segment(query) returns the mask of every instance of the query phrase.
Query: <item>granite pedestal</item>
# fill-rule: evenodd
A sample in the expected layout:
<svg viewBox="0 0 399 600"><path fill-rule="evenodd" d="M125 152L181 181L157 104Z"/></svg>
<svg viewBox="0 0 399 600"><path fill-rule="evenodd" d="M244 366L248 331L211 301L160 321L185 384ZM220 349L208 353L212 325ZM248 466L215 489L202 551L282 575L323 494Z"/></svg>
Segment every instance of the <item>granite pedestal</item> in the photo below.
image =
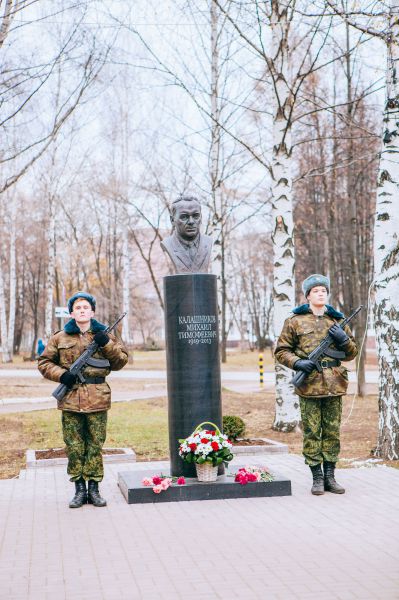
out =
<svg viewBox="0 0 399 600"><path fill-rule="evenodd" d="M223 499L286 496L291 496L291 481L275 473L273 482L259 482L242 485L234 481L234 476L230 476L226 473L217 477L217 482L200 482L194 478L186 478L186 485L173 485L166 490L158 494L154 493L153 489L142 485L142 478L147 477L153 477L156 473L143 471L139 472L127 471L118 473L118 485L128 504L134 504L171 502L201 500L216 500ZM241 465L235 465L231 471L236 473Z"/></svg>
<svg viewBox="0 0 399 600"><path fill-rule="evenodd" d="M164 277L165 327L167 370L169 442L171 469L172 475L183 475L194 478L196 474L194 465L183 462L178 453L179 444L178 440L188 437L198 425L205 421L214 423L222 430L221 387L217 293L217 277L211 274L200 273L196 274L181 274ZM224 472L222 467L218 473Z"/></svg>

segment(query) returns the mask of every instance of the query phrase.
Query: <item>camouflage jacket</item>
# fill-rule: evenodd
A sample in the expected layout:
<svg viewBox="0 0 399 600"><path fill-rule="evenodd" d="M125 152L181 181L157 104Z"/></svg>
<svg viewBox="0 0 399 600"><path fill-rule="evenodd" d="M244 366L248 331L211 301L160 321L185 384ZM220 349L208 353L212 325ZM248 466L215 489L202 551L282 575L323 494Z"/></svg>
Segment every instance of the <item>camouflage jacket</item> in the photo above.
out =
<svg viewBox="0 0 399 600"><path fill-rule="evenodd" d="M92 318L89 330L82 335L74 319L65 324L64 330L58 332L51 337L45 349L38 360L38 369L44 377L58 383L61 376L83 352L93 339L95 333L107 329L104 325ZM111 404L111 391L107 382L97 384L86 384L76 383L58 404L58 409L63 410L87 413L108 410ZM109 334L110 339L108 343L93 354L94 358L109 359L110 367L103 368L88 366L83 370L83 375L89 377L106 377L113 370L121 370L128 360L128 354L122 343L113 335Z"/></svg>
<svg viewBox="0 0 399 600"><path fill-rule="evenodd" d="M326 305L326 311L323 316L317 316L312 313L307 303L295 308L290 316L286 319L275 349L275 357L278 362L292 369L296 361L301 358L306 358L319 344L327 334L330 327L336 322L341 323L345 315L335 310L331 305ZM302 397L322 397L342 395L346 393L348 385L348 377L347 370L343 365L334 367L324 368L321 374L316 370L307 376L303 384L295 392ZM349 337L349 341L340 350L345 351L345 360L352 360L358 354L357 345L347 325L345 331Z"/></svg>

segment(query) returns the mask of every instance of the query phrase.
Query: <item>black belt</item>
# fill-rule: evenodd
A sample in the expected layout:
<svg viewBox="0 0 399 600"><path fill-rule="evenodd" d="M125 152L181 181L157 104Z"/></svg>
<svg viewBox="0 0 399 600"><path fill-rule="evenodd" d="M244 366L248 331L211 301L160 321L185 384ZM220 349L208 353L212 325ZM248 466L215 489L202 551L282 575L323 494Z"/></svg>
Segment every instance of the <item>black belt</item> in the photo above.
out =
<svg viewBox="0 0 399 600"><path fill-rule="evenodd" d="M89 384L101 384L105 382L105 377L86 377L84 383ZM80 381L76 382L79 383L79 382Z"/></svg>
<svg viewBox="0 0 399 600"><path fill-rule="evenodd" d="M322 368L327 368L336 367L341 365L341 361L337 360L338 359L323 358L320 360L320 364Z"/></svg>

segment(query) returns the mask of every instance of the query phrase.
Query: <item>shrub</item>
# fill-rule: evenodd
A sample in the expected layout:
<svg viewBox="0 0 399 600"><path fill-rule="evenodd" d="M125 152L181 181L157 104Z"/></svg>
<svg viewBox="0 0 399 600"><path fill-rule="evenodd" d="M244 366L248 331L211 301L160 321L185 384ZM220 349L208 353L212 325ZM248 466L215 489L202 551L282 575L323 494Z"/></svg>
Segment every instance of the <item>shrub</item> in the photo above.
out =
<svg viewBox="0 0 399 600"><path fill-rule="evenodd" d="M227 435L230 440L235 440L245 432L245 424L242 418L238 416L230 415L224 415L223 418L223 432Z"/></svg>

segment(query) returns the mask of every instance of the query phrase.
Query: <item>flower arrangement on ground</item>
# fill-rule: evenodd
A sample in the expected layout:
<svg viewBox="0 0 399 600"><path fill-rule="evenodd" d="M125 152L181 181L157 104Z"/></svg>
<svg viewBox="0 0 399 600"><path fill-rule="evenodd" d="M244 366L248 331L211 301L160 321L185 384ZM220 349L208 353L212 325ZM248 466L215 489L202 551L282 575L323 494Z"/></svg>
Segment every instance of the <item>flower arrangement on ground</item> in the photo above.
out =
<svg viewBox="0 0 399 600"><path fill-rule="evenodd" d="M185 439L179 440L180 444L179 449L179 454L182 459L188 463L196 463L200 465L207 463L215 467L223 463L227 463L233 459L232 448L232 444L226 435L222 434L219 429L214 425L215 429L205 429L207 430L198 429L206 423L201 423L190 436Z"/></svg>
<svg viewBox="0 0 399 600"><path fill-rule="evenodd" d="M185 485L185 479L183 476L175 477L170 477L160 474L162 475L156 475L152 477L145 477L142 481L142 485L148 487L152 486L154 493L160 493L167 490L171 485L175 483L178 485Z"/></svg>
<svg viewBox="0 0 399 600"><path fill-rule="evenodd" d="M245 485L251 482L268 482L273 481L274 477L266 466L261 467L255 466L247 466L239 469L237 473L232 475L235 477L235 482L236 482L242 485Z"/></svg>

